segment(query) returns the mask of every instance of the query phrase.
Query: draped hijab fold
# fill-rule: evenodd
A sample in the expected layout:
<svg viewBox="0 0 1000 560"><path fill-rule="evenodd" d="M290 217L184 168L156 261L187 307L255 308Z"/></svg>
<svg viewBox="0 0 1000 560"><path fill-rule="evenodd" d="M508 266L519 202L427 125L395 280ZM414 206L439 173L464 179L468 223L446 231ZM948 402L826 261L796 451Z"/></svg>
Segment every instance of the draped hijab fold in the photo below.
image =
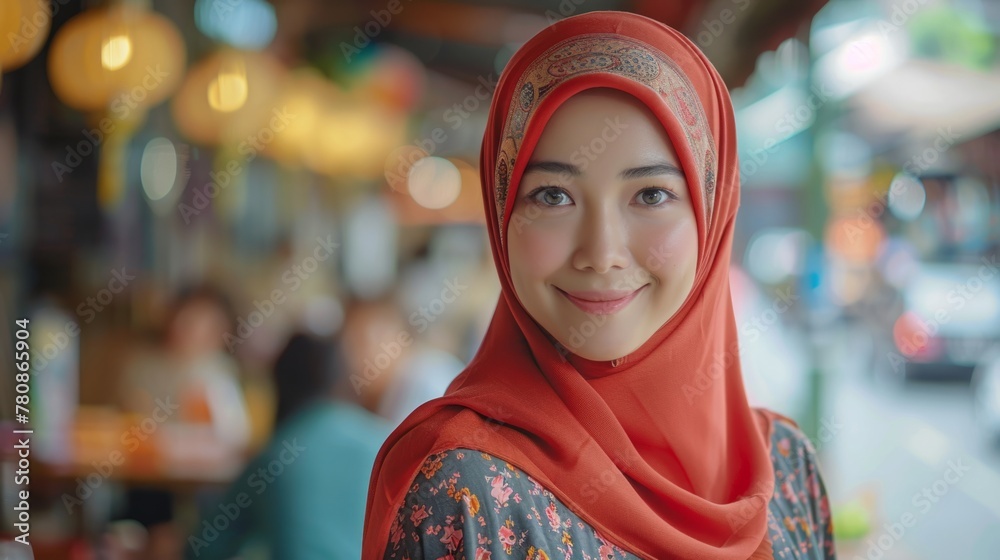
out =
<svg viewBox="0 0 1000 560"><path fill-rule="evenodd" d="M643 558L771 559L773 554L767 536L767 506L775 488L769 445L776 413L750 408L742 380L735 319L729 288L729 262L740 187L733 111L727 88L713 67L693 43L672 28L643 16L619 12L593 12L560 20L539 33L517 51L501 75L493 98L481 151L480 171L490 242L502 292L480 350L443 396L419 407L390 435L377 457L370 484L364 535L364 559L382 559L394 518L426 456L458 447L481 450L516 465L542 484L609 541ZM519 178L549 118L564 100L581 91L598 87L626 91L650 108L669 135L686 177L696 215L699 243L697 269L691 292L677 312L639 349L613 362L590 361L561 348L525 311L512 287L505 242ZM663 266L654 258L645 266Z"/></svg>

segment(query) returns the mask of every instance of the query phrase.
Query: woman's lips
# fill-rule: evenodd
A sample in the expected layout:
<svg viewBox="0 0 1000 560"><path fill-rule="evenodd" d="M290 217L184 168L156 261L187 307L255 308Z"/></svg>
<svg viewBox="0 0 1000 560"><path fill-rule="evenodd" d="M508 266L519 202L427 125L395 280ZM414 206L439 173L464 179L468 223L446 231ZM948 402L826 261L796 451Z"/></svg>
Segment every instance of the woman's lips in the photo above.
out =
<svg viewBox="0 0 1000 560"><path fill-rule="evenodd" d="M567 292L557 288L569 301L588 314L604 315L613 314L627 306L638 294L645 286L631 292L618 290L610 291L583 291Z"/></svg>

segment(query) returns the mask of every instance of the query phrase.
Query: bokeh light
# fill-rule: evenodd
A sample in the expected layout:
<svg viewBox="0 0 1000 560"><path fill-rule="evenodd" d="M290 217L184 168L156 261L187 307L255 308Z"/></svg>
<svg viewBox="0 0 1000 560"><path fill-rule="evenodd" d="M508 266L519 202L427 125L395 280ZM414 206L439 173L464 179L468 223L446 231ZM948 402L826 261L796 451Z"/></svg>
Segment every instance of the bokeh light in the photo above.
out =
<svg viewBox="0 0 1000 560"><path fill-rule="evenodd" d="M439 209L447 207L458 198L462 186L460 173L457 167L451 162L443 158L432 156L421 159L413 165L409 172L408 179L408 190L413 199L422 206L429 209Z"/></svg>
<svg viewBox="0 0 1000 560"><path fill-rule="evenodd" d="M175 184L178 174L178 154L173 144L168 138L158 137L149 141L143 150L140 167L140 178L143 189L149 201L158 201L168 195Z"/></svg>
<svg viewBox="0 0 1000 560"><path fill-rule="evenodd" d="M242 49L259 50L271 43L277 30L277 20L274 7L269 3L262 0L197 0L194 7L195 23L198 29L207 36L226 44Z"/></svg>
<svg viewBox="0 0 1000 560"><path fill-rule="evenodd" d="M12 71L31 60L40 50L48 37L51 24L50 6L48 0L3 0L0 4L0 60L0 71Z"/></svg>
<svg viewBox="0 0 1000 560"><path fill-rule="evenodd" d="M209 84L207 93L210 106L217 111L224 113L230 113L239 109L246 103L248 92L246 71L242 61L235 61L234 68L221 70L218 75Z"/></svg>
<svg viewBox="0 0 1000 560"><path fill-rule="evenodd" d="M773 228L760 231L748 243L744 264L748 272L757 280L766 284L777 284L793 276L799 275L803 271L806 251L811 241L809 234L803 230L788 228Z"/></svg>
<svg viewBox="0 0 1000 560"><path fill-rule="evenodd" d="M909 221L916 219L923 211L926 200L926 193L923 183L918 179L909 174L899 173L893 179L889 188L888 201L889 211L900 220Z"/></svg>
<svg viewBox="0 0 1000 560"><path fill-rule="evenodd" d="M64 103L79 110L94 111L111 108L115 117L124 118L133 109L155 106L172 95L184 74L186 51L181 35L172 22L163 16L129 4L85 11L62 26L53 38L48 59L48 74L53 90Z"/></svg>
<svg viewBox="0 0 1000 560"><path fill-rule="evenodd" d="M113 71L120 69L131 59L132 51L132 43L130 37L125 34L111 36L106 40L102 46L101 53L101 59L102 65L106 70Z"/></svg>

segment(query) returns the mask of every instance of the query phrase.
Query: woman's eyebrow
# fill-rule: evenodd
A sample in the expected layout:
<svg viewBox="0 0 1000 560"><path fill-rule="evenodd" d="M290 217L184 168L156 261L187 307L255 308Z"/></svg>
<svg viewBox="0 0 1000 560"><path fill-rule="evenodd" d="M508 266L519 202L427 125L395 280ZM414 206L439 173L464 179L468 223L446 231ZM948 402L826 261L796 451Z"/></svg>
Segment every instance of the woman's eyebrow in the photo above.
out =
<svg viewBox="0 0 1000 560"><path fill-rule="evenodd" d="M619 177L626 180L661 175L675 175L684 178L684 172L677 166L666 162L625 169L619 173ZM534 161L527 164L524 173L537 172L543 172L563 174L567 174L574 177L582 174L582 169L575 165L557 161Z"/></svg>
<svg viewBox="0 0 1000 560"><path fill-rule="evenodd" d="M567 163L555 161L534 161L527 164L523 174L534 172L543 172L563 174L567 174L571 176L578 176L583 172L578 166Z"/></svg>
<svg viewBox="0 0 1000 560"><path fill-rule="evenodd" d="M645 166L630 168L626 169L619 173L619 177L626 180L631 179L642 178L660 175L675 175L680 177L684 177L684 172L678 167L672 164L664 162Z"/></svg>

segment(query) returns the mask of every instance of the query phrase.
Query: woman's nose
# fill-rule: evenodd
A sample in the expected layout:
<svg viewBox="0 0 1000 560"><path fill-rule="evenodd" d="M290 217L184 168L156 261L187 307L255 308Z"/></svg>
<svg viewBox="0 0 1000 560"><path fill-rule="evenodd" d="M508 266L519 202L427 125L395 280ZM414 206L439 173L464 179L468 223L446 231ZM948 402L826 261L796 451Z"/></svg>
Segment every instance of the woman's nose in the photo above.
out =
<svg viewBox="0 0 1000 560"><path fill-rule="evenodd" d="M620 213L615 208L602 208L586 214L577 230L576 249L573 256L573 266L580 270L588 270L602 274L615 268L623 269L628 267L630 260L628 248L628 233Z"/></svg>

